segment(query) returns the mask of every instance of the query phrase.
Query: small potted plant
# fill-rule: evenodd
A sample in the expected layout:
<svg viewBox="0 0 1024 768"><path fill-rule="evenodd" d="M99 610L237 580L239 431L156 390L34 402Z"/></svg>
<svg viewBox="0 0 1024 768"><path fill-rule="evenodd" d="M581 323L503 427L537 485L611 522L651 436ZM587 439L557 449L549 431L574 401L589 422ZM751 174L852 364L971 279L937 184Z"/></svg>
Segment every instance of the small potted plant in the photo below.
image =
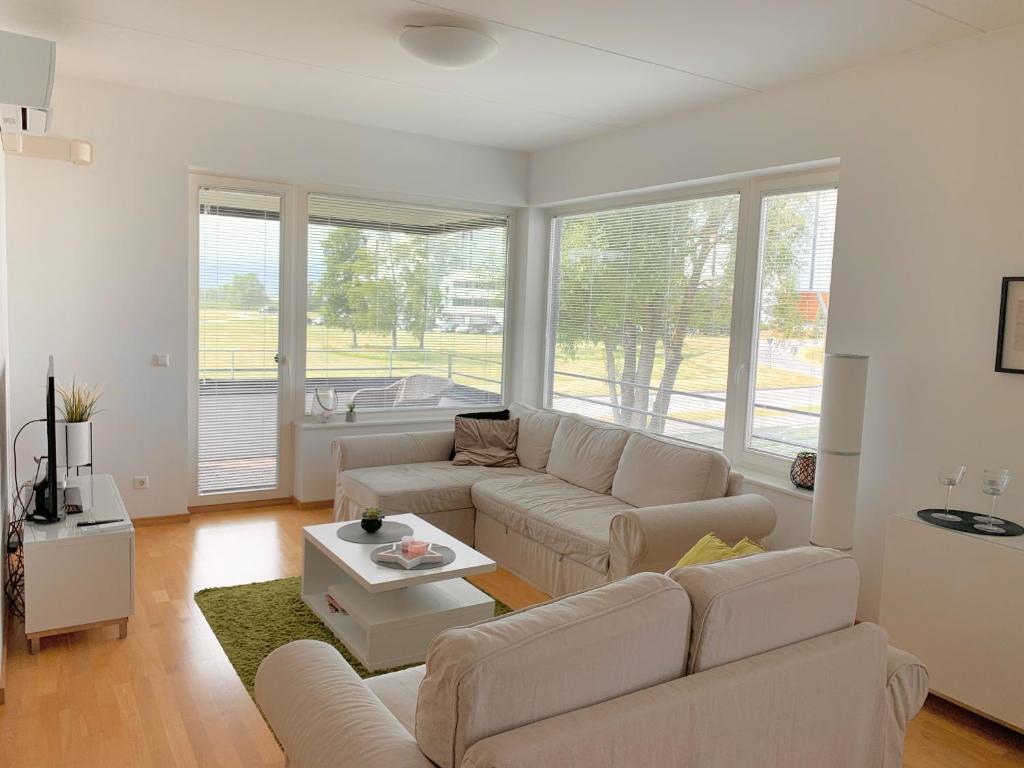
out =
<svg viewBox="0 0 1024 768"><path fill-rule="evenodd" d="M384 516L380 509L373 507L369 507L362 513L361 522L361 526L367 533L376 533L381 527L383 522Z"/></svg>
<svg viewBox="0 0 1024 768"><path fill-rule="evenodd" d="M97 405L101 392L96 388L92 388L85 384L79 385L74 380L69 388L62 387L58 389L61 400L60 410L65 422L66 434L67 466L72 467L92 465L92 435L91 418L98 412Z"/></svg>
<svg viewBox="0 0 1024 768"><path fill-rule="evenodd" d="M347 412L345 416L346 422L356 422L356 404L353 402L349 402L347 405Z"/></svg>

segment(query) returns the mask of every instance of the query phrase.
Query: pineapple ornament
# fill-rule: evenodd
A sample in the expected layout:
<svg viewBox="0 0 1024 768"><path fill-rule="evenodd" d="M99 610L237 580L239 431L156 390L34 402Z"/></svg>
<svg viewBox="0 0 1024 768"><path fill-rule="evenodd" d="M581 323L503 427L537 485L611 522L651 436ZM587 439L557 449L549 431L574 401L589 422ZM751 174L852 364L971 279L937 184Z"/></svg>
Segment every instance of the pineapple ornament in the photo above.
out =
<svg viewBox="0 0 1024 768"><path fill-rule="evenodd" d="M816 460L816 453L812 452L800 452L792 463L790 473L790 479L794 486L807 490L813 490L815 482Z"/></svg>

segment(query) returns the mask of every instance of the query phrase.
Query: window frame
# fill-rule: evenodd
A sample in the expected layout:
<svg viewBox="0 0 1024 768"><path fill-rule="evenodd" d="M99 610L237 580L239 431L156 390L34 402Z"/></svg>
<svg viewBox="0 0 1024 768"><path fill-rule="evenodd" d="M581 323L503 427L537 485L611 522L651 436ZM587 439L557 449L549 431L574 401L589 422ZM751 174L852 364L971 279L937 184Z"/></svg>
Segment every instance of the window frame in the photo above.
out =
<svg viewBox="0 0 1024 768"><path fill-rule="evenodd" d="M743 298L743 310L746 315L741 329L744 354L734 371L733 382L740 414L732 419L734 429L729 457L734 464L775 475L787 476L792 460L775 454L751 448L746 445L746 434L753 415L753 395L755 391L755 342L758 332L760 309L760 282L759 257L762 213L765 197L839 187L839 167L826 171L752 180L750 184L750 202L752 207L748 224L750 228L745 256L744 281L747 292ZM837 251L834 239L832 257L834 265ZM826 350L828 345L828 325L826 325ZM837 204L837 232L839 210Z"/></svg>
<svg viewBox="0 0 1024 768"><path fill-rule="evenodd" d="M787 476L790 460L764 452L746 448L745 437L751 413L751 397L754 385L753 350L759 307L759 256L761 212L764 196L787 192L797 192L839 186L839 163L830 163L824 167L818 163L814 169L795 172L752 174L715 183L678 185L657 190L606 196L599 199L544 208L544 272L547 277L546 316L543 343L543 364L542 401L545 407L551 408L555 349L554 322L556 318L554 286L557 271L553 225L557 218L662 203L677 202L734 193L740 195L729 355L723 452L735 466L781 477ZM688 442L662 435L665 439Z"/></svg>
<svg viewBox="0 0 1024 768"><path fill-rule="evenodd" d="M325 184L305 184L298 187L296 210L297 220L292 282L295 286L291 319L294 352L293 359L291 411L295 424L338 427L338 422L321 425L316 415L305 413L306 381L308 290L308 259L309 197L313 195L336 196L385 204L426 207L504 216L507 220L505 266L505 299L502 343L501 408L511 402L513 388L511 355L518 342L518 320L516 270L514 266L519 256L517 233L521 209L455 199L413 195L390 195L359 188ZM374 424L427 423L446 419L465 411L467 407L421 407L396 409L380 408L360 409L370 417L357 422L363 426Z"/></svg>
<svg viewBox="0 0 1024 768"><path fill-rule="evenodd" d="M546 316L544 342L544 379L542 385L544 407L551 408L553 399L553 372L555 361L555 336L553 326L556 310L553 291L557 265L553 252L553 224L556 219L568 216L611 211L620 209L686 201L735 194L740 198L740 218L737 225L737 243L736 268L738 272L743 225L742 218L745 182L732 180L714 183L687 185L666 190L647 191L606 197L601 199L599 204L578 203L546 209L545 224L546 280ZM735 331L734 325L730 332L730 352L728 370L732 371L733 342ZM723 447L729 434L727 396L726 411L727 419L723 433ZM735 307L736 294L734 282L733 302ZM671 440L678 438L661 436Z"/></svg>

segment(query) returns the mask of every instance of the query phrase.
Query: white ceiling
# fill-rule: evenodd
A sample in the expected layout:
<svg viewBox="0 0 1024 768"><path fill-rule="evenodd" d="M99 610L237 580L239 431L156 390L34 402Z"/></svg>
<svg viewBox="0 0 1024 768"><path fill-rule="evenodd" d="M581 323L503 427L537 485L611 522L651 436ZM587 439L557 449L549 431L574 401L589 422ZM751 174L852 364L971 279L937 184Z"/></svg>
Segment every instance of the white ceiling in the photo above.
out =
<svg viewBox="0 0 1024 768"><path fill-rule="evenodd" d="M286 0L0 0L0 28L58 40L58 74L68 74L517 150L533 150L899 53L1024 22L1024 0ZM498 55L473 69L457 71L438 69L414 59L396 43L404 24L433 21L462 24L483 30L501 43Z"/></svg>

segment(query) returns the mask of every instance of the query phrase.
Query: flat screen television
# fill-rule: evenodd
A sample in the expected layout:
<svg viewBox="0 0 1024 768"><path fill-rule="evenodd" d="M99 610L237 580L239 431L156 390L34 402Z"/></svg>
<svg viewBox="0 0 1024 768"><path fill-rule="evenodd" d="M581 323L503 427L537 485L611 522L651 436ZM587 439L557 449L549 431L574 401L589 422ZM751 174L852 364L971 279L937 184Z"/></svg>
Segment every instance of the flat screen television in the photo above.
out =
<svg viewBox="0 0 1024 768"><path fill-rule="evenodd" d="M56 399L53 356L50 355L46 383L46 431L47 439L46 474L43 480L35 486L35 510L30 519L38 523L56 522L59 518L59 502L57 486L57 450L56 427Z"/></svg>

